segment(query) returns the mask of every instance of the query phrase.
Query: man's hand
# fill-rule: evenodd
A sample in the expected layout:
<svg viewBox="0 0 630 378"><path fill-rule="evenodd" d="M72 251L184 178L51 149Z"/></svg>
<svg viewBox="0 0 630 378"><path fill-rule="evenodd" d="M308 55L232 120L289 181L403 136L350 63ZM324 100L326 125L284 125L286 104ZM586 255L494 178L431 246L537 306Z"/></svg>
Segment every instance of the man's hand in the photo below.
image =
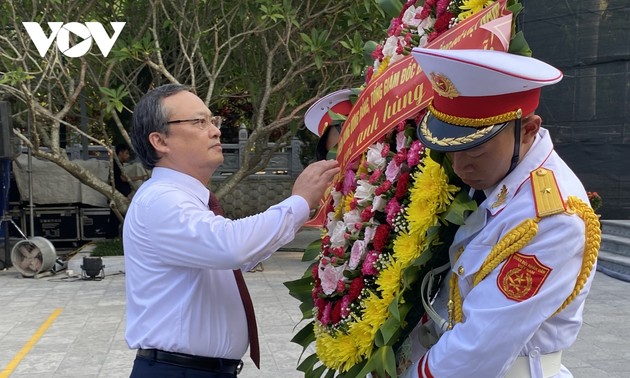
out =
<svg viewBox="0 0 630 378"><path fill-rule="evenodd" d="M295 182L292 190L292 194L302 196L308 203L310 209L314 209L318 206L320 201L335 175L340 172L339 163L335 160L323 160L308 165L302 173L298 177Z"/></svg>

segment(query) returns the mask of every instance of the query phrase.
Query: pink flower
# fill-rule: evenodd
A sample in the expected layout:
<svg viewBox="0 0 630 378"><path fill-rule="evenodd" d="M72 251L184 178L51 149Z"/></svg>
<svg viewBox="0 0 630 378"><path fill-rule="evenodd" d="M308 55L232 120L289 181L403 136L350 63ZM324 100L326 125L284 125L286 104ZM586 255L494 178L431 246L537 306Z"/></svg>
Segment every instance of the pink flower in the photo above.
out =
<svg viewBox="0 0 630 378"><path fill-rule="evenodd" d="M323 292L327 295L332 294L337 288L337 284L339 280L343 278L343 272L346 266L345 264L335 268L332 264L326 264L320 271L319 276L321 280Z"/></svg>
<svg viewBox="0 0 630 378"><path fill-rule="evenodd" d="M341 190L341 191L343 195L347 195L349 193L354 189L355 173L354 171L349 169L350 170L347 170L344 176L343 184Z"/></svg>
<svg viewBox="0 0 630 378"><path fill-rule="evenodd" d="M438 0L436 8L438 17L442 15L446 10L447 9L450 2L450 0Z"/></svg>
<svg viewBox="0 0 630 378"><path fill-rule="evenodd" d="M390 149L390 148L389 144L385 144L383 147L383 149L381 151L381 156L385 158L389 155Z"/></svg>
<svg viewBox="0 0 630 378"><path fill-rule="evenodd" d="M412 144L409 150L407 157L407 164L411 167L413 167L419 164L420 160L420 158L423 148L422 144L417 140L415 140Z"/></svg>
<svg viewBox="0 0 630 378"><path fill-rule="evenodd" d="M395 198L394 197L386 206L385 211L387 215L386 218L387 223L391 225L396 214L400 212L401 208L401 206Z"/></svg>
<svg viewBox="0 0 630 378"><path fill-rule="evenodd" d="M336 289L337 293L341 294L345 292L346 288L345 281L344 283L343 279L337 282L337 286Z"/></svg>
<svg viewBox="0 0 630 378"><path fill-rule="evenodd" d="M397 164L395 160L392 159L389 163L387 167L385 172L385 176L387 180L393 182L399 174L401 170L401 168L400 164Z"/></svg>
<svg viewBox="0 0 630 378"><path fill-rule="evenodd" d="M406 149L402 149L395 154L394 159L398 165L402 165L404 162L408 160L407 152Z"/></svg>
<svg viewBox="0 0 630 378"><path fill-rule="evenodd" d="M322 316L320 320L322 324L327 325L331 324L332 306L333 306L331 302L328 302L325 307Z"/></svg>
<svg viewBox="0 0 630 378"><path fill-rule="evenodd" d="M373 59L382 59L383 57L383 45L380 44L376 46L371 55Z"/></svg>
<svg viewBox="0 0 630 378"><path fill-rule="evenodd" d="M375 194L375 195L379 196L388 191L392 186L392 185L391 181L387 180L386 180L376 189Z"/></svg>
<svg viewBox="0 0 630 378"><path fill-rule="evenodd" d="M376 267L376 262L378 258L379 254L378 252L374 251L370 251L367 255L362 266L362 273L365 275L371 275L373 276L378 275L378 271Z"/></svg>
<svg viewBox="0 0 630 378"><path fill-rule="evenodd" d="M376 169L370 176L369 179L369 183L372 184L376 184L379 180L382 174L382 172L380 169Z"/></svg>
<svg viewBox="0 0 630 378"><path fill-rule="evenodd" d="M356 269L364 255L366 250L366 245L364 240L358 240L354 242L352 247L348 264L349 269L353 270Z"/></svg>
<svg viewBox="0 0 630 378"><path fill-rule="evenodd" d="M362 211L361 216L361 220L364 222L368 222L371 218L373 214L371 205L369 205Z"/></svg>

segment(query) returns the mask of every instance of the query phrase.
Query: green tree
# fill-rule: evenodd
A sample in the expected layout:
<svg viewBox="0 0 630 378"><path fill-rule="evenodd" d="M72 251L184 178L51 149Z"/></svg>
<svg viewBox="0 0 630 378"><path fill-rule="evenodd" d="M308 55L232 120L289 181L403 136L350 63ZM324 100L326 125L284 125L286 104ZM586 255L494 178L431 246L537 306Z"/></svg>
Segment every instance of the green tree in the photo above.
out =
<svg viewBox="0 0 630 378"><path fill-rule="evenodd" d="M39 2L7 1L0 4L0 18L5 29L0 39L0 97L13 102L15 135L32 150L33 156L53 162L115 203L122 214L126 212L128 200L113 189L111 183L103 182L67 158L60 135L64 128L71 139L86 138L92 143L110 147L114 133L129 142L128 130L130 117L136 102L150 88L167 83L190 84L213 111L237 96L250 105L240 118L250 132L246 154L243 158L241 169L224 182L218 193L219 197L247 176L264 168L276 150L284 148L302 125L304 112L318 98L333 90L360 85L363 79L365 41L381 36L387 18L373 0L336 0L294 1L258 0L232 1L118 0L113 2L48 0ZM63 56L54 43L42 58L26 32L23 22L38 22L48 37L50 31L46 25L49 21L79 22L97 21L103 24L110 36L114 33L110 22L127 22L108 57L103 57L96 45L85 56L74 58ZM87 110L83 115L80 110L82 102ZM268 143L271 139L275 142L271 148Z"/></svg>

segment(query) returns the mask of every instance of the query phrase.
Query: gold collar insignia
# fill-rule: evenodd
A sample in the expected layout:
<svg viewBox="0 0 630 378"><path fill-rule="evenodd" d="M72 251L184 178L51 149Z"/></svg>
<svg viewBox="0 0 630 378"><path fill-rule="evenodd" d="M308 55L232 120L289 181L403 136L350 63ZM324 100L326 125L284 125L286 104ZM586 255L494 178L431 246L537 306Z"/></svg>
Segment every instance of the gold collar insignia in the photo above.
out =
<svg viewBox="0 0 630 378"><path fill-rule="evenodd" d="M498 195L496 200L491 206L492 209L496 208L500 206L505 203L506 199L507 199L508 189L505 185L503 185Z"/></svg>

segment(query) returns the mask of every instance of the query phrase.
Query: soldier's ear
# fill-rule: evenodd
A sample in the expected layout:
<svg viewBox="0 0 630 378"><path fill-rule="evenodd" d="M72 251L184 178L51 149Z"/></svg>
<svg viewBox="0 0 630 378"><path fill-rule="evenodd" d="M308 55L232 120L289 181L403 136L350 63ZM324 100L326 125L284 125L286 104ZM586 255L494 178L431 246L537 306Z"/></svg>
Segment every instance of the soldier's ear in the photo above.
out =
<svg viewBox="0 0 630 378"><path fill-rule="evenodd" d="M522 132L521 139L522 143L527 144L533 142L541 126L542 122L541 117L535 114L531 114L521 119L521 134Z"/></svg>

